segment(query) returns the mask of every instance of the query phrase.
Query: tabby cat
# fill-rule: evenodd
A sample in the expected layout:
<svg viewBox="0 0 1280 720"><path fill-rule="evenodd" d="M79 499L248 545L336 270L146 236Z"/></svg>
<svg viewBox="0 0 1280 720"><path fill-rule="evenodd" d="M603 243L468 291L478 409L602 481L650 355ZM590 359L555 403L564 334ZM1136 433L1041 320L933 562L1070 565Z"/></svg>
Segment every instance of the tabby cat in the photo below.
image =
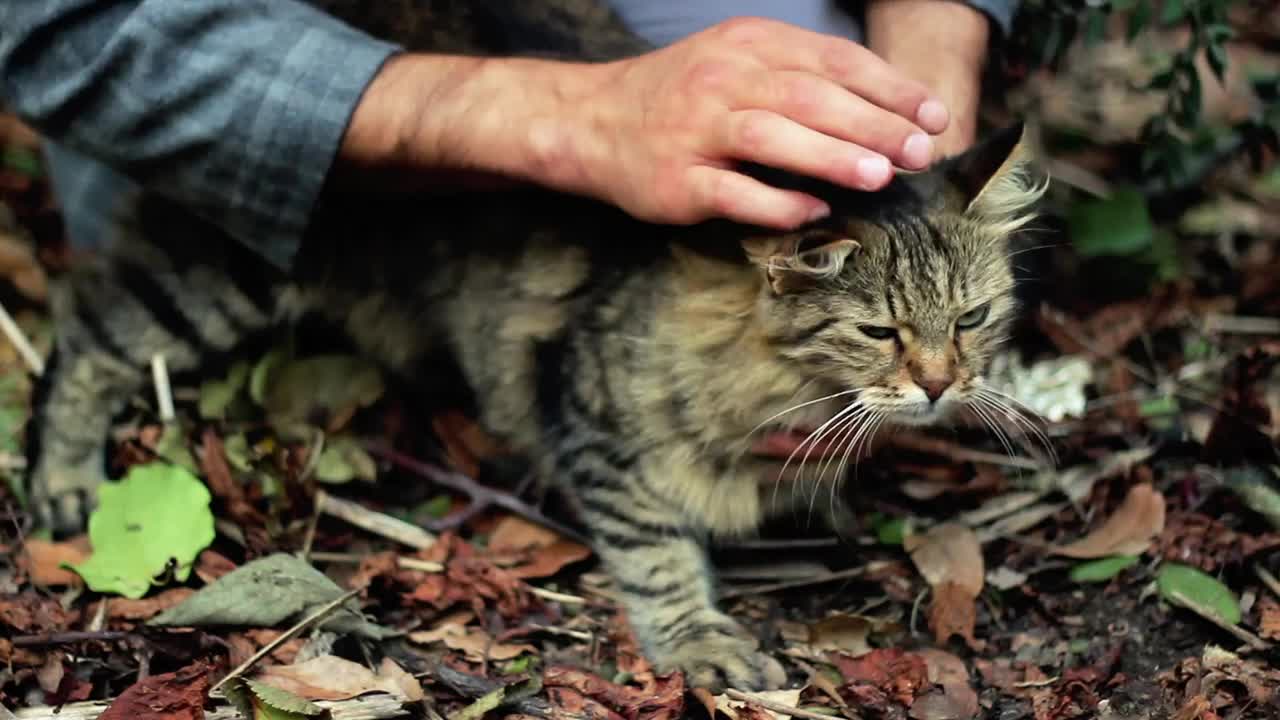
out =
<svg viewBox="0 0 1280 720"><path fill-rule="evenodd" d="M112 414L146 386L151 355L163 352L171 369L190 370L212 355L229 352L248 336L312 312L345 329L363 351L403 377L421 373L428 353L445 349L460 366L479 403L483 425L532 458L543 476L572 499L625 603L629 622L656 666L683 669L695 685L763 689L785 683L783 668L717 606L704 546L712 539L741 535L817 490L822 472L790 473L791 491L775 492L782 464L750 452L762 435L810 429L808 448L831 443L848 458L880 423L930 424L983 393L983 370L1005 336L1015 308L1009 246L1044 187L1033 179L1020 128L1012 128L927 172L900 176L883 192L868 194L758 170L768 181L812 192L832 206L831 216L795 232L781 233L716 221L684 229L644 224L602 204L534 189L414 200L411 207L394 199L329 200L291 275L279 274L233 241L212 234L196 237L179 211L152 200L138 227L65 276L54 301L58 338L30 442L33 498L44 522L66 530L83 524L84 501L102 476L104 443Z"/></svg>

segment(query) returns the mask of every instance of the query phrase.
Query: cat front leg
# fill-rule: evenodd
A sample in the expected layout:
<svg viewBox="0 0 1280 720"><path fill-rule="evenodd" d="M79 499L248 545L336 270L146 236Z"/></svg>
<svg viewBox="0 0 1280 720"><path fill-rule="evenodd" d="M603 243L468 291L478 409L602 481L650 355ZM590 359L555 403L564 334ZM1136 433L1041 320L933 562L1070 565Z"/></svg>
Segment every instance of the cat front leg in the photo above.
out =
<svg viewBox="0 0 1280 720"><path fill-rule="evenodd" d="M668 477L660 484L643 473L643 459L629 459L622 453L585 450L575 454L568 474L597 551L621 593L629 621L649 659L661 670L682 669L691 685L716 689L730 687L746 690L774 689L786 682L786 673L777 660L759 651L758 643L739 623L715 606L714 574L706 556L703 526L689 515L680 502L669 498L659 490L673 481ZM679 482L699 482L700 478L688 477Z"/></svg>

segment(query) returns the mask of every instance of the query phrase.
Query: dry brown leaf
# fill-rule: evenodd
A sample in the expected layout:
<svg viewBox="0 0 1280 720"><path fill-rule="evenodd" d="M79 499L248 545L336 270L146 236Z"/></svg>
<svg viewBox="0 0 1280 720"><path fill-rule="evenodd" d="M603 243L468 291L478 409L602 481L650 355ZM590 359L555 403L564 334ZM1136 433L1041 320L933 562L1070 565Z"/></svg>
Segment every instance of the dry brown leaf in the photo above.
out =
<svg viewBox="0 0 1280 720"><path fill-rule="evenodd" d="M7 232L0 226L0 278L8 278L16 289L25 296L41 303L47 299L48 283L45 272L38 260L32 245Z"/></svg>
<svg viewBox="0 0 1280 720"><path fill-rule="evenodd" d="M1099 527L1081 539L1067 545L1054 547L1052 553L1074 558L1098 558L1113 555L1140 555L1150 547L1152 540L1163 532L1165 524L1165 502L1163 496L1145 482L1132 487L1120 507Z"/></svg>
<svg viewBox="0 0 1280 720"><path fill-rule="evenodd" d="M498 441L486 432L474 421L461 412L451 410L439 413L432 420L433 429L445 448L447 458L457 471L469 477L476 477L479 470L479 462L503 454L505 450Z"/></svg>
<svg viewBox="0 0 1280 720"><path fill-rule="evenodd" d="M469 661L480 662L487 660L507 660L515 658L524 653L536 653L536 648L527 644L509 644L496 642L490 635L481 629L452 623L442 625L432 630L415 632L407 635L412 642L423 644L442 642L449 648L463 652Z"/></svg>
<svg viewBox="0 0 1280 720"><path fill-rule="evenodd" d="M983 587L985 575L984 563L979 542L973 531L966 526L954 523L947 523L934 528L923 536L915 535L906 538L904 544L917 568L934 590L930 613L930 627L934 630L936 641L941 644L954 634L960 634L972 648L980 645L973 635L976 618L976 599Z"/></svg>
<svg viewBox="0 0 1280 720"><path fill-rule="evenodd" d="M940 687L916 698L910 709L910 716L919 720L967 720L978 716L979 706L977 694L970 685L968 670L963 660L947 652L935 649L924 649L917 652L926 662L929 681Z"/></svg>
<svg viewBox="0 0 1280 720"><path fill-rule="evenodd" d="M99 720L199 720L205 717L204 704L209 685L210 666L201 661L176 672L150 676L127 689L99 716Z"/></svg>
<svg viewBox="0 0 1280 720"><path fill-rule="evenodd" d="M808 626L808 644L815 650L823 651L832 650L842 651L853 657L870 652L871 648L868 643L868 636L875 627L875 623L867 617L837 613Z"/></svg>
<svg viewBox="0 0 1280 720"><path fill-rule="evenodd" d="M503 518L493 530L487 548L496 560L504 560L503 565L510 565L509 572L517 578L524 579L548 577L571 563L583 560L591 555L590 548L562 537L558 533L517 516L512 515Z"/></svg>
<svg viewBox="0 0 1280 720"><path fill-rule="evenodd" d="M733 720L746 720L748 714L741 712L745 709L755 709L763 711L766 717L782 720L788 716L745 701L733 699L723 694L714 697L716 709L723 713ZM790 707L796 707L799 701L801 689L787 690L763 691L750 693L754 696L766 701Z"/></svg>
<svg viewBox="0 0 1280 720"><path fill-rule="evenodd" d="M418 702L426 696L419 682L388 657L384 657L376 674L363 665L331 655L324 655L298 664L268 667L257 673L256 679L266 684L293 693L309 700L344 700L372 692L385 692L404 702Z"/></svg>
<svg viewBox="0 0 1280 720"><path fill-rule="evenodd" d="M972 530L966 526L955 523L948 523L937 526L924 535L912 535L905 538L904 545L921 575L934 587L946 582L953 582L976 596L983 588L985 571L980 545Z"/></svg>
<svg viewBox="0 0 1280 720"><path fill-rule="evenodd" d="M1280 640L1280 603L1269 597L1264 597L1258 602L1259 620L1259 634L1264 638L1274 640Z"/></svg>
<svg viewBox="0 0 1280 720"><path fill-rule="evenodd" d="M72 571L61 567L62 563L75 564L83 562L92 551L87 535L82 535L68 541L57 543L32 538L27 540L23 547L22 559L32 583L41 587L64 586L78 586L82 584L80 577Z"/></svg>
<svg viewBox="0 0 1280 720"><path fill-rule="evenodd" d="M153 597L134 600L126 598L112 598L107 601L107 615L113 619L140 620L148 619L167 609L177 606L195 593L194 589L178 587L166 590Z"/></svg>
<svg viewBox="0 0 1280 720"><path fill-rule="evenodd" d="M892 700L909 707L915 699L929 684L927 667L923 658L914 653L907 653L898 648L880 648L858 658L850 658L839 653L830 654L829 659L839 670L846 682L846 686L872 688L883 693L877 700ZM872 700L870 696L854 693L851 702L862 703Z"/></svg>
<svg viewBox="0 0 1280 720"><path fill-rule="evenodd" d="M236 564L216 551L205 549L198 557L194 572L204 583L208 584L236 569Z"/></svg>

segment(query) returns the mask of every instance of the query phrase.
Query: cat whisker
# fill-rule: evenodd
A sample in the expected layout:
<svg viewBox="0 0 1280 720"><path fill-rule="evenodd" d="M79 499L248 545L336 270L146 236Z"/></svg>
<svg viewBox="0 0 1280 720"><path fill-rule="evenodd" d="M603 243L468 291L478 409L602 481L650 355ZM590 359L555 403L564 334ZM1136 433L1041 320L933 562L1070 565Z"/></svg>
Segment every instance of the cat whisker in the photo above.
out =
<svg viewBox="0 0 1280 720"><path fill-rule="evenodd" d="M840 397L858 393L860 389L851 389L834 393L812 400L797 404L771 416L760 423L747 433L748 437L754 434L774 421L785 415L800 409Z"/></svg>
<svg viewBox="0 0 1280 720"><path fill-rule="evenodd" d="M979 395L975 395L969 407L982 421L998 439L1007 455L1011 460L1015 459L1015 453L1009 438L1003 428L999 425L991 414L988 402L985 398Z"/></svg>
<svg viewBox="0 0 1280 720"><path fill-rule="evenodd" d="M874 416L875 412L869 408L864 408L864 412L860 412L843 424L841 431L826 460L827 464L823 466L814 480L807 513L806 523L810 522L817 495L829 461L838 453L848 437L860 427L865 427L869 418Z"/></svg>
<svg viewBox="0 0 1280 720"><path fill-rule="evenodd" d="M1016 398L996 390L985 387L979 387L978 397L984 398L993 406L1015 423L1023 434L1034 437L1050 457L1051 462L1055 465L1059 464L1059 458L1051 441L1047 435L1037 424L1027 417L1028 413L1038 420L1040 416ZM1016 407L1013 403L1017 403L1022 408Z"/></svg>
<svg viewBox="0 0 1280 720"><path fill-rule="evenodd" d="M776 502L777 489L781 484L792 461L800 450L812 442L816 442L815 436L829 427L834 423L840 423L851 414L863 408L862 404L855 399L814 430L809 433L789 454L777 476L772 501ZM803 478L803 471L799 476Z"/></svg>

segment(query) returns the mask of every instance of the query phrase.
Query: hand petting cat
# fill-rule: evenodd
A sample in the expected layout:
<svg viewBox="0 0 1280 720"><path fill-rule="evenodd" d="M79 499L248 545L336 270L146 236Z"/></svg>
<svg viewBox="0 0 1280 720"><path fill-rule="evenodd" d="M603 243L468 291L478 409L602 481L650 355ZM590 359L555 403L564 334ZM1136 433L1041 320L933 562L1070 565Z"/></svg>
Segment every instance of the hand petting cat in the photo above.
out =
<svg viewBox="0 0 1280 720"><path fill-rule="evenodd" d="M893 166L923 170L936 155L933 137L950 126L946 105L924 85L857 43L766 19L742 18L724 22L658 50L610 63L570 63L525 59L483 59L407 53L391 60L374 79L355 111L341 151L338 169L391 167L479 172L523 180L608 201L645 221L685 224L717 217L786 230L828 214L830 209L816 197L772 187L735 170L738 161L766 164L858 189L876 190L890 182Z"/></svg>

